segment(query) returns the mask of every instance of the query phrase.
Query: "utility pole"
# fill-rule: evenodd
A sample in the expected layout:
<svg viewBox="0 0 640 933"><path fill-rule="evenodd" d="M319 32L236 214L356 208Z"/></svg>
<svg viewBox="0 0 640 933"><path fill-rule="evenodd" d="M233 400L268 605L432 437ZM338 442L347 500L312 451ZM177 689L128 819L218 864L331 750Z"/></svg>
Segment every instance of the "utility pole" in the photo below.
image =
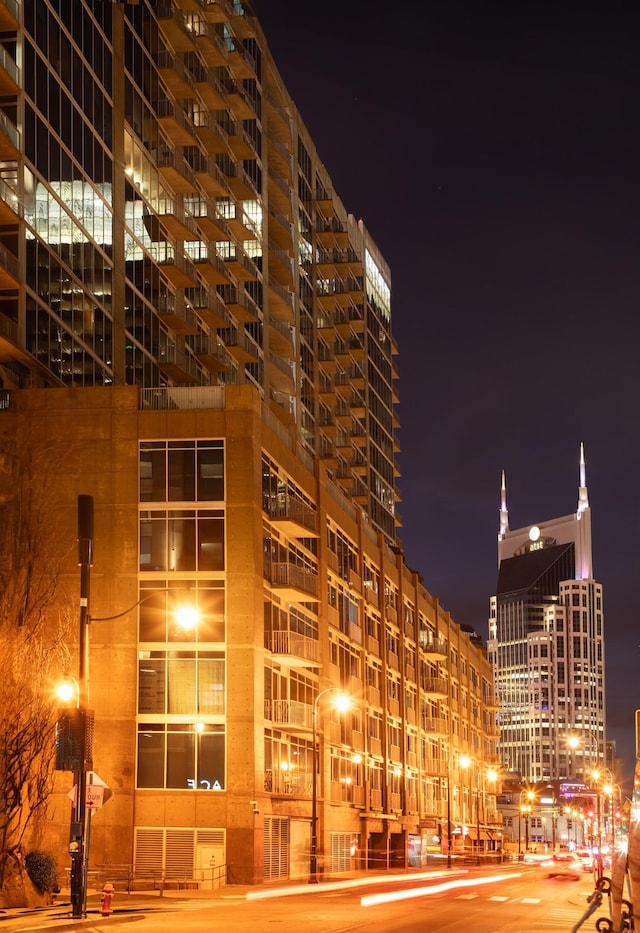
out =
<svg viewBox="0 0 640 933"><path fill-rule="evenodd" d="M87 863L88 859L86 825L86 795L87 773L93 770L93 711L88 709L89 650L88 628L89 618L90 569L93 558L93 496L78 495L78 563L80 567L80 598L77 727L77 753L74 757L75 781L76 790L71 819L69 849L71 861L70 892L73 918L82 918L86 913Z"/></svg>

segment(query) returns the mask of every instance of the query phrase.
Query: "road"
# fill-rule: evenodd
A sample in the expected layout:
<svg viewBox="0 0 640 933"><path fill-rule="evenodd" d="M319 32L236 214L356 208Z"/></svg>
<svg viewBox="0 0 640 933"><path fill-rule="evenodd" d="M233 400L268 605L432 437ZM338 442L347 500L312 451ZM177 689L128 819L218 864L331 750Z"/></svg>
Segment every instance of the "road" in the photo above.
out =
<svg viewBox="0 0 640 933"><path fill-rule="evenodd" d="M225 896L209 899L202 895L191 900L164 899L161 907L151 900L151 909L118 912L108 919L92 918L82 923L82 929L103 933L116 924L122 933L134 924L138 933L175 933L176 928L193 933L296 933L448 933L468 931L475 933L571 933L587 908L587 897L594 890L591 874L578 881L548 879L542 869L519 866L503 870L461 873L452 872L429 878L410 877L376 884L364 883L349 886L324 884L298 887L293 894L282 896L281 889L259 888L250 891L249 897L235 895L233 888L226 889ZM596 916L609 915L606 898L598 912L585 921L580 932L594 933ZM14 928L9 924L5 928L8 932Z"/></svg>

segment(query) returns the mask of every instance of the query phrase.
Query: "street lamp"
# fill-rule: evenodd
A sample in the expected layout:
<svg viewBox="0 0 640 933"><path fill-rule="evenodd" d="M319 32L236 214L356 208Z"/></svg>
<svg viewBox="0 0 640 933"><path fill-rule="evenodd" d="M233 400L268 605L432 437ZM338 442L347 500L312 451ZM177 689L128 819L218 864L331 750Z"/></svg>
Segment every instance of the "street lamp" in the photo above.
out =
<svg viewBox="0 0 640 933"><path fill-rule="evenodd" d="M449 870L452 866L452 847L453 843L452 832L451 807L451 767L454 757L458 754L459 766L465 769L469 767L471 763L471 759L466 755L461 755L456 749L447 757L447 773L446 777L447 781L447 867Z"/></svg>
<svg viewBox="0 0 640 933"><path fill-rule="evenodd" d="M535 792L530 790L522 790L520 794L520 803L519 814L525 819L525 855L529 850L529 818L532 811L532 803L535 799ZM520 822L519 820L518 841L518 857L521 858L521 841ZM523 803L523 796L527 800Z"/></svg>
<svg viewBox="0 0 640 933"><path fill-rule="evenodd" d="M93 735L94 711L87 708L89 699L89 622L103 622L119 619L153 596L157 591L144 596L133 605L113 616L92 618L89 611L90 571L93 561L94 531L94 503L91 495L79 495L77 499L78 561L80 568L80 602L78 656L78 679L68 678L58 691L59 698L68 704L75 695L76 702L75 709L65 709L58 718L56 740L56 770L70 770L74 772L75 793L72 808L70 826L69 853L71 857L70 894L73 919L86 917L87 876L89 847L89 836L87 824L87 777L93 770ZM191 607L183 607L175 613L182 628L193 628L197 620L197 612Z"/></svg>
<svg viewBox="0 0 640 933"><path fill-rule="evenodd" d="M312 804L311 827L310 872L309 883L318 884L317 822L317 771L319 764L317 741L319 702L322 697L332 692L337 692L333 707L343 713L351 707L351 698L337 687L327 687L316 695L313 706L312 733Z"/></svg>
<svg viewBox="0 0 640 933"><path fill-rule="evenodd" d="M479 866L481 864L480 847L480 835L481 831L480 816L480 778L482 778L483 804L483 808L485 812L483 815L486 822L486 789L485 778L492 782L496 780L498 775L496 770L489 766L484 766L479 768L477 776L478 780L476 791L476 861Z"/></svg>

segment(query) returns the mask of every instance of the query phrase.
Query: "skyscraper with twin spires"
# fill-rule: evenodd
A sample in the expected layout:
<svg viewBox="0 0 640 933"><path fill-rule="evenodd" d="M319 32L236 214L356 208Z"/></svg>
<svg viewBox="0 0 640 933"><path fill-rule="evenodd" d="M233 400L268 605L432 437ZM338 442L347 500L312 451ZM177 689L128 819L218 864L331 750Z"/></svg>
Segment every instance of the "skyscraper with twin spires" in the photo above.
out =
<svg viewBox="0 0 640 933"><path fill-rule="evenodd" d="M500 518L498 538L498 576L496 593L491 597L489 627L489 656L493 665L496 690L501 700L499 753L507 766L527 781L560 780L579 776L605 757L605 683L603 589L594 578L592 563L591 514L587 492L584 447L580 445L578 507L573 514L510 530L504 477L502 473ZM574 750L567 743L569 736L578 740Z"/></svg>

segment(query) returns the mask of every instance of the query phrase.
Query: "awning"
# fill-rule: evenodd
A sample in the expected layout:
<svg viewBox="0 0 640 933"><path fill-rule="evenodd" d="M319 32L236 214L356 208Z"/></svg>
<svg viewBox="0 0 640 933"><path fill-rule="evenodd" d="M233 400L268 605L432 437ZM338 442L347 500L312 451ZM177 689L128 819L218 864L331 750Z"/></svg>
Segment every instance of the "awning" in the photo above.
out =
<svg viewBox="0 0 640 933"><path fill-rule="evenodd" d="M492 838L488 831L480 829L480 841L489 840ZM476 829L470 828L469 829L467 834L469 839L475 840L478 838Z"/></svg>

